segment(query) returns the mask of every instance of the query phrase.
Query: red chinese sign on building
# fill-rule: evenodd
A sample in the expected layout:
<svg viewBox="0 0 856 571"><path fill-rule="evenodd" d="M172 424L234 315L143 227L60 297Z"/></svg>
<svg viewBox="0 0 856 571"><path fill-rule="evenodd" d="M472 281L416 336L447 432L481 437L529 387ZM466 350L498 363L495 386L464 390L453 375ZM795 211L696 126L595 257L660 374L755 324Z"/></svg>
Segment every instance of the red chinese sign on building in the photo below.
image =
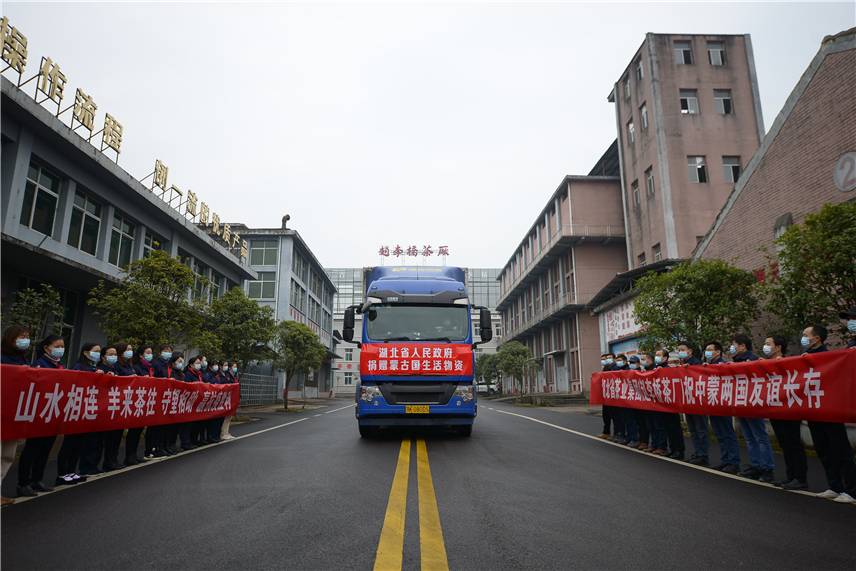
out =
<svg viewBox="0 0 856 571"><path fill-rule="evenodd" d="M384 245L380 246L378 252L379 256L388 257L391 255L398 257L405 255L414 257L420 255L427 257L435 254L431 245L423 245L421 251L416 245L412 245L402 248L399 244L392 249L388 246ZM439 246L435 255L442 256L449 256L449 246Z"/></svg>
<svg viewBox="0 0 856 571"><path fill-rule="evenodd" d="M410 344L384 343L382 344L363 344L360 357L360 369L363 375L405 375L450 376L473 375L473 360L471 345L455 344Z"/></svg>

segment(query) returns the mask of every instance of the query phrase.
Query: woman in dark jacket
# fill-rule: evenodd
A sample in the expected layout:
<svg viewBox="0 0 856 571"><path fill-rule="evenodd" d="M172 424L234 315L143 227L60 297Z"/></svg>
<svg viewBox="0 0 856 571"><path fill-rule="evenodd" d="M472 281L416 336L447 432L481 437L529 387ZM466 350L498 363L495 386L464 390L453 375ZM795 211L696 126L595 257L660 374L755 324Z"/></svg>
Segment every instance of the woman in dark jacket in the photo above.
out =
<svg viewBox="0 0 856 571"><path fill-rule="evenodd" d="M184 378L184 382L192 383L203 382L202 371L202 361L198 355L194 357L189 357L186 363ZM193 443L193 422L181 423L179 433L181 444L181 449L186 451L197 448L197 445Z"/></svg>
<svg viewBox="0 0 856 571"><path fill-rule="evenodd" d="M30 363L26 357L31 341L31 331L25 327L15 325L8 328L3 335L0 345L0 363L5 364L29 367ZM0 482L4 478L14 460L15 454L17 449L18 439L2 440L2 472L0 472ZM0 496L0 507L14 503L14 499Z"/></svg>
<svg viewBox="0 0 856 571"><path fill-rule="evenodd" d="M57 436L47 436L27 439L19 460L17 496L37 496L39 491L47 492L54 490L43 483L44 472L50 452ZM34 353L34 367L58 369L65 369L60 360L63 356L65 351L63 338L56 335L51 335L38 344ZM75 481L85 480L85 478L78 476Z"/></svg>
<svg viewBox="0 0 856 571"><path fill-rule="evenodd" d="M150 446L153 446L154 440L150 439L149 432L155 427L149 427L146 431L146 441L143 456L138 455L139 444L143 429L143 427L130 428L126 437L126 447L124 465L129 466L149 461L147 457L150 453ZM132 364L134 374L138 376L149 377L154 377L153 370L151 363L154 359L154 355L152 347L148 345L142 345L137 349Z"/></svg>
<svg viewBox="0 0 856 571"><path fill-rule="evenodd" d="M57 459L57 465L58 473L56 482L57 486L70 483L76 471L81 475L98 475L104 472L99 466L103 452L106 432L96 432L64 436L64 440ZM115 375L112 369L106 372L100 367L103 362L101 358L103 353L99 344L92 342L85 342L77 363L73 366L72 370L93 373ZM110 347L114 355L116 347ZM110 389L104 386L105 391ZM69 449L65 450L68 443Z"/></svg>
<svg viewBox="0 0 856 571"><path fill-rule="evenodd" d="M207 444L216 443L220 442L219 433L219 424L218 419L209 419L211 420L198 421L202 423L202 430L201 441ZM215 358L210 358L208 369L205 374L206 382L213 384L222 384L223 380L222 374L220 370L219 360Z"/></svg>
<svg viewBox="0 0 856 571"><path fill-rule="evenodd" d="M167 447L168 434L170 430L170 425L155 425L147 428L147 458L158 458L175 455L172 448ZM158 349L157 354L152 363L153 376L156 378L172 378L172 364L173 349L171 345L167 344L162 344ZM149 452L149 435L151 435L151 439L152 447Z"/></svg>
<svg viewBox="0 0 856 571"><path fill-rule="evenodd" d="M122 342L113 347L108 347L103 350L102 364L98 367L106 373L112 373L117 376L133 376L133 370L124 355L130 347L130 343ZM118 429L104 432L104 470L108 472L126 468L124 464L119 463L118 456L124 429Z"/></svg>

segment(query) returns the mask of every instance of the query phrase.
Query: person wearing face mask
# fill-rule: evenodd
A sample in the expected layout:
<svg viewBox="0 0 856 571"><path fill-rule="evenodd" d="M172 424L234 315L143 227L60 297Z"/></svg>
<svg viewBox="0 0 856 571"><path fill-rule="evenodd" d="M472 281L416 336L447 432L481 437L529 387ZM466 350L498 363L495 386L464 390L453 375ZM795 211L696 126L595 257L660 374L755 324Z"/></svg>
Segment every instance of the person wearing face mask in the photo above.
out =
<svg viewBox="0 0 856 571"><path fill-rule="evenodd" d="M104 348L102 356L102 363L99 368L105 372L118 376L125 376L134 375L133 370L125 356L127 352L133 357L133 352L129 343L123 342L113 347ZM103 468L107 472L124 469L125 465L118 462L118 454L124 429L119 429L104 432L104 461Z"/></svg>
<svg viewBox="0 0 856 571"><path fill-rule="evenodd" d="M645 419L651 439L650 447L641 448L644 452L653 453L659 455L664 455L668 454L668 442L667 431L663 413L658 411L649 410L645 410ZM649 352L641 353L640 364L644 367L646 371L652 371L657 368L656 357Z"/></svg>
<svg viewBox="0 0 856 571"><path fill-rule="evenodd" d="M625 434L623 438L615 438L611 440L623 445L632 446L638 445L639 440L638 429L635 418L634 409L627 407L619 408L625 429ZM626 355L620 354L615 357L615 365L614 370L621 371L630 371Z"/></svg>
<svg viewBox="0 0 856 571"><path fill-rule="evenodd" d="M740 428L746 442L750 461L750 465L736 475L768 483L773 483L774 458L771 444L766 431L766 421L762 418L752 418L738 417ZM732 338L730 349L731 354L735 363L760 360L752 351L752 339L743 334L739 334Z"/></svg>
<svg viewBox="0 0 856 571"><path fill-rule="evenodd" d="M164 449L174 455L181 453L184 450L176 443L179 438L180 430L182 423L172 423L164 426ZM185 359L182 352L174 351L170 360L169 364L171 371L171 379L184 382L185 378L184 372L185 366Z"/></svg>
<svg viewBox="0 0 856 571"><path fill-rule="evenodd" d="M706 415L689 414L685 414L685 416L693 445L694 451L688 462L695 465L704 466L709 466L709 456L710 440L707 419ZM696 357L694 348L690 341L681 341L678 346L679 356L680 362L683 367L703 365L702 361Z"/></svg>
<svg viewBox="0 0 856 571"><path fill-rule="evenodd" d="M155 427L145 427L146 437L143 455L138 455L139 442L143 431L143 427L129 429L126 438L126 452L124 464L128 466L146 462L149 460L148 456L153 455L154 449L154 439L149 436L155 429ZM136 351L132 364L135 376L154 377L154 373L152 364L155 358L154 349L149 345L141 345Z"/></svg>
<svg viewBox="0 0 856 571"><path fill-rule="evenodd" d="M650 438L649 430L647 424L644 410L635 408L631 409L638 431L638 437L635 443L627 444L633 448L642 449L647 448ZM637 355L633 355L628 358L628 366L630 370L640 371L644 371L640 359Z"/></svg>
<svg viewBox="0 0 856 571"><path fill-rule="evenodd" d="M39 491L46 492L54 490L43 483L44 473L50 452L56 440L56 436L27 438L19 459L17 495L30 497L37 496ZM32 366L41 368L64 369L61 359L64 355L64 341L62 337L55 335L51 335L38 344L34 353L38 357ZM86 477L79 477L77 481L85 481Z"/></svg>
<svg viewBox="0 0 856 571"><path fill-rule="evenodd" d="M624 420L624 415L622 407L610 406L610 416L613 426L613 436L609 440L616 443L623 441L626 437L626 426ZM609 371L624 370L617 364L617 359L614 353L608 353L606 357L607 369Z"/></svg>
<svg viewBox="0 0 856 571"><path fill-rule="evenodd" d="M227 384L232 384L237 383L237 364L234 362L224 361L220 366L225 366L224 383ZM229 429L231 418L231 416L226 416L223 420L223 422L221 426L220 435L221 440L230 440L235 438L229 433Z"/></svg>
<svg viewBox="0 0 856 571"><path fill-rule="evenodd" d="M30 363L26 356L31 344L31 331L26 327L14 325L10 327L4 332L0 346L0 363L10 365L29 367ZM18 443L17 439L2 440L2 473L0 473L0 481L5 477L14 460ZM7 498L0 495L0 506L10 505L15 502L15 498Z"/></svg>
<svg viewBox="0 0 856 571"><path fill-rule="evenodd" d="M853 334L853 338L846 348L852 348L856 347L856 306L852 306L847 312L840 312L839 314L840 318L847 321L847 328L849 332Z"/></svg>
<svg viewBox="0 0 856 571"><path fill-rule="evenodd" d="M807 457L801 439L801 421L795 420L786 420L771 418L770 422L782 451L786 468L786 475L785 479L773 482L774 485L789 489L808 489L807 478ZM762 349L767 359L780 359L785 356L788 346L787 340L783 336L775 334L768 336Z"/></svg>
<svg viewBox="0 0 856 571"><path fill-rule="evenodd" d="M208 431L219 441L223 440L221 435L224 422L224 417L217 417L211 420L211 424ZM230 381L228 379L229 371L229 360L222 360L219 364L220 379L218 384L226 384Z"/></svg>
<svg viewBox="0 0 856 571"><path fill-rule="evenodd" d="M740 458L739 445L734 426L733 417L727 416L719 416L709 415L709 421L715 437L719 444L721 458L719 464L711 466L712 469L722 471L726 473L735 474L740 471ZM722 364L727 363L722 357L723 347L718 341L711 341L706 344L704 357L706 365Z"/></svg>
<svg viewBox="0 0 856 571"><path fill-rule="evenodd" d="M127 342L121 342L116 345L117 353L117 361L113 368L118 376L133 376L137 374L133 366L134 350L133 346ZM128 429L125 439L126 444L125 459L129 459L129 445L133 445L131 454L134 455L139 443L139 435L142 431L142 427L137 427ZM110 450L113 460L119 465L118 454L121 444L121 438L124 431L118 431L118 440L115 444L115 453L113 441L111 441ZM140 431L134 436L132 440L132 431ZM127 463L122 461L121 466L127 466ZM134 465L133 460L130 465Z"/></svg>
<svg viewBox="0 0 856 571"><path fill-rule="evenodd" d="M202 373L202 362L199 356L187 358L183 381L190 383L194 383L203 382ZM185 451L192 450L198 447L193 442L191 436L191 430L193 426L193 422L186 422L180 424L179 431L179 436L181 444L181 449Z"/></svg>
<svg viewBox="0 0 856 571"><path fill-rule="evenodd" d="M662 414L667 433L670 450L669 454L659 454L674 459L683 460L685 456L685 444L680 416L678 413L664 412ZM664 349L656 350L655 359L656 368L669 368L669 352Z"/></svg>
<svg viewBox="0 0 856 571"><path fill-rule="evenodd" d="M611 417L611 413L612 407L607 405L602 405L602 417L604 426L602 431L597 438L608 439L611 437L610 429L612 424ZM602 354L601 359L602 373L611 370L612 363L608 362L607 358L610 354Z"/></svg>
<svg viewBox="0 0 856 571"><path fill-rule="evenodd" d="M844 423L808 421L815 450L823 465L829 489L816 495L818 497L832 499L839 503L856 503L856 463ZM825 343L828 334L827 329L820 325L808 326L803 332L801 342L806 354L811 354L828 351Z"/></svg>
<svg viewBox="0 0 856 571"><path fill-rule="evenodd" d="M103 433L83 433L64 435L62 444L57 457L57 471L56 486L71 484L75 483L75 477L94 475L104 473L97 467L103 448ZM70 370L100 374L105 374L98 367L101 362L101 345L93 342L85 342L83 346L77 362Z"/></svg>
<svg viewBox="0 0 856 571"><path fill-rule="evenodd" d="M172 450L166 447L166 443L168 435L168 425L148 426L146 432L146 458L151 459L156 458L160 458L173 455ZM167 344L162 344L158 348L155 356L151 364L152 373L155 378L172 378L172 368L170 364L173 354L173 349L171 345Z"/></svg>
<svg viewBox="0 0 856 571"><path fill-rule="evenodd" d="M199 441L204 444L211 444L220 442L219 434L219 430L215 430L213 424L213 420L201 420ZM208 370L204 373L205 382L212 384L222 384L222 373L220 370L219 361L215 358L210 358Z"/></svg>

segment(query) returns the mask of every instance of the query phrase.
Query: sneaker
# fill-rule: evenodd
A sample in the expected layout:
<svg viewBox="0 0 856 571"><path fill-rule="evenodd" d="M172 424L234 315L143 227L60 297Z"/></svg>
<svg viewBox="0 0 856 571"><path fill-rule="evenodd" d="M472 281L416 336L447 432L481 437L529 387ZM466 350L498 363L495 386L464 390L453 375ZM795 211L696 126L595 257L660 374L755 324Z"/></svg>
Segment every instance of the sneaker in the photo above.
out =
<svg viewBox="0 0 856 571"><path fill-rule="evenodd" d="M855 499L846 493L840 493L834 500L835 502L840 503L852 503L850 504L856 503L856 499Z"/></svg>
<svg viewBox="0 0 856 571"><path fill-rule="evenodd" d="M752 479L756 479L760 476L762 472L760 469L750 466L744 470L737 473L738 476L747 478Z"/></svg>
<svg viewBox="0 0 856 571"><path fill-rule="evenodd" d="M638 444L639 444L638 441L632 441L628 443L627 446L633 448L637 448Z"/></svg>
<svg viewBox="0 0 856 571"><path fill-rule="evenodd" d="M816 497L827 499L835 499L840 495L830 489L829 489L825 491L820 493L815 494Z"/></svg>
<svg viewBox="0 0 856 571"><path fill-rule="evenodd" d="M169 454L165 451L162 449L157 449L151 456L151 458L160 458L167 457Z"/></svg>
<svg viewBox="0 0 856 571"><path fill-rule="evenodd" d="M68 475L62 475L57 477L55 481L55 487L59 487L59 486L76 484L77 483L72 476L67 474Z"/></svg>
<svg viewBox="0 0 856 571"><path fill-rule="evenodd" d="M597 438L606 439L610 438L610 434L606 433L602 433L598 435L597 434Z"/></svg>
<svg viewBox="0 0 856 571"><path fill-rule="evenodd" d="M725 468L721 469L722 472L730 474L736 474L740 472L740 470L738 466L732 465L727 465Z"/></svg>
<svg viewBox="0 0 856 571"><path fill-rule="evenodd" d="M88 478L85 476L74 473L70 474L69 474L77 484L77 482L83 483L81 482L86 482Z"/></svg>
<svg viewBox="0 0 856 571"><path fill-rule="evenodd" d="M760 482L765 483L772 483L774 479L773 470L765 470L760 472L759 478L758 478Z"/></svg>
<svg viewBox="0 0 856 571"><path fill-rule="evenodd" d="M710 469L721 471L728 467L730 465L725 463L721 463L710 467L712 468Z"/></svg>
<svg viewBox="0 0 856 571"><path fill-rule="evenodd" d="M809 488L807 482L801 482L796 479L794 479L789 482L783 483L781 487L787 490L805 490Z"/></svg>
<svg viewBox="0 0 856 571"><path fill-rule="evenodd" d="M694 457L696 458L692 458L687 462L694 465L706 467L709 466L708 462L703 459L704 458L698 457Z"/></svg>

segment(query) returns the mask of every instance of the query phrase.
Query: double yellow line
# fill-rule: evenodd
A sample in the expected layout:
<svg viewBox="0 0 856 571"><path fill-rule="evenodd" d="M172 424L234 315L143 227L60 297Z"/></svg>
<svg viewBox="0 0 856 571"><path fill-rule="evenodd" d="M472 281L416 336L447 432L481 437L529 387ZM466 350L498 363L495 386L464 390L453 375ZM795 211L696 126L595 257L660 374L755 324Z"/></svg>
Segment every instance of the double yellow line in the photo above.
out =
<svg viewBox="0 0 856 571"><path fill-rule="evenodd" d="M374 571L401 570L402 565L407 493L411 452L411 438L405 438L402 443L376 556ZM420 537L421 567L422 571L448 571L448 564L427 452L426 444L424 438L417 438L416 443L418 483L418 501Z"/></svg>

